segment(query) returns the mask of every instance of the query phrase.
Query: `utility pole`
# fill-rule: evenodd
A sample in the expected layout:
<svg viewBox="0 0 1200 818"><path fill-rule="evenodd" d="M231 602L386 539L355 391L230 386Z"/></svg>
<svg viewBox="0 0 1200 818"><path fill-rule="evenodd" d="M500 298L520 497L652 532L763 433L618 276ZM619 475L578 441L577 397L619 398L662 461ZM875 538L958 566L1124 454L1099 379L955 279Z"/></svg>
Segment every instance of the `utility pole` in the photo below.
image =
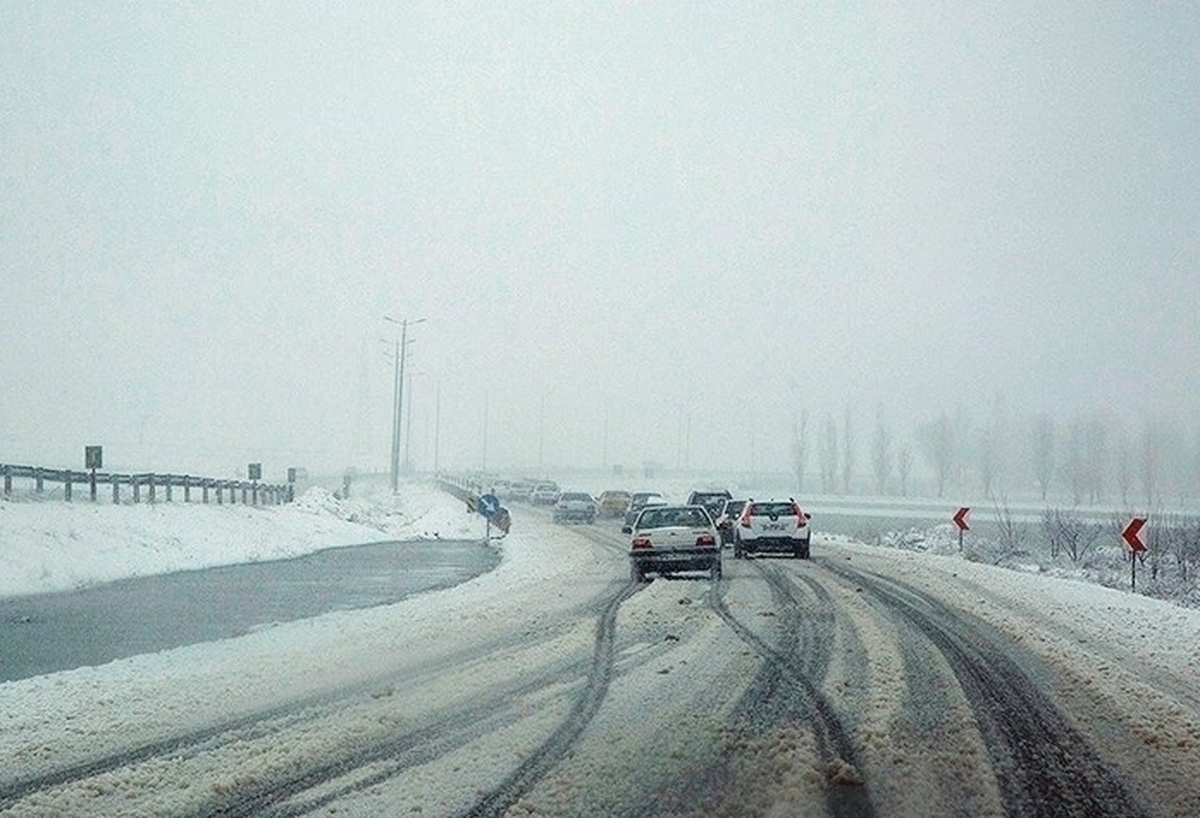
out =
<svg viewBox="0 0 1200 818"><path fill-rule="evenodd" d="M401 365L400 361L401 341L396 341L393 359L394 369L392 433L390 455L390 487L393 494L398 491L399 463L400 405L402 394L400 377Z"/></svg>
<svg viewBox="0 0 1200 818"><path fill-rule="evenodd" d="M385 315L383 319L401 326L401 338L396 347L395 394L391 456L391 468L390 475L392 492L396 493L398 489L400 466L400 441L402 425L403 393L403 387L405 372L406 349L409 342L407 338L407 329L410 323L414 325L424 322L424 318L412 320L406 319L398 320L389 316Z"/></svg>
<svg viewBox="0 0 1200 818"><path fill-rule="evenodd" d="M408 375L408 380L409 402L407 410L405 440L404 450L403 469L406 474L412 472L412 462L410 456L410 450L412 434L412 384L413 376L411 372Z"/></svg>
<svg viewBox="0 0 1200 818"><path fill-rule="evenodd" d="M440 464L439 460L440 448L440 380L436 387L435 418L434 447L434 471L435 475L440 475Z"/></svg>

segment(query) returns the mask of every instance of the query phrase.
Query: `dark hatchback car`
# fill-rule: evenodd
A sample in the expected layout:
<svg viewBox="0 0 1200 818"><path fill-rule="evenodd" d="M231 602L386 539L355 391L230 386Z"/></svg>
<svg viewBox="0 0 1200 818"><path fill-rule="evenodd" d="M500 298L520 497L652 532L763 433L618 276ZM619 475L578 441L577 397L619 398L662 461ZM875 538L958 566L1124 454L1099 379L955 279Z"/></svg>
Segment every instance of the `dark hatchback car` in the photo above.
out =
<svg viewBox="0 0 1200 818"><path fill-rule="evenodd" d="M713 520L717 520L726 501L732 499L732 493L726 490L710 490L706 491L692 491L685 502L689 505L701 505L706 509Z"/></svg>
<svg viewBox="0 0 1200 818"><path fill-rule="evenodd" d="M734 539L734 527L738 521L747 501L743 499L730 499L725 501L715 521L720 537L720 541L723 547L732 546Z"/></svg>

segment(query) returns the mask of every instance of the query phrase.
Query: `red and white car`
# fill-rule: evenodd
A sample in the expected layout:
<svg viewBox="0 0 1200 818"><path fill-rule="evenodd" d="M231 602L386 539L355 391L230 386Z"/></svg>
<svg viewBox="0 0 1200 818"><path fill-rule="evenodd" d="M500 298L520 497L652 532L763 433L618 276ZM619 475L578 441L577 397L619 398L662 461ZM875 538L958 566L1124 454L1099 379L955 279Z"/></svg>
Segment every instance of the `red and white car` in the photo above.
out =
<svg viewBox="0 0 1200 818"><path fill-rule="evenodd" d="M714 581L719 580L722 573L720 544L717 530L705 507L698 505L653 505L643 509L632 524L623 527L623 532L632 536L629 553L632 579L642 583L650 573L665 575L685 571L706 571Z"/></svg>
<svg viewBox="0 0 1200 818"><path fill-rule="evenodd" d="M803 511L794 499L758 501L750 499L746 503L733 530L734 557L740 559L749 554L768 553L787 553L801 559L810 558L811 530L809 523L811 515Z"/></svg>

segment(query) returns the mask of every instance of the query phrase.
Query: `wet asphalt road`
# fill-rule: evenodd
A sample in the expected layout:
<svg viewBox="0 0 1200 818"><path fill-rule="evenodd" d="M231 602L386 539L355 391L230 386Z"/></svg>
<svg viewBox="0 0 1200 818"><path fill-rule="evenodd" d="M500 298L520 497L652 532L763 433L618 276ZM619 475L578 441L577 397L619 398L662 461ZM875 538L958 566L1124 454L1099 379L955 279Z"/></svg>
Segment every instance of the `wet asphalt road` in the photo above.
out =
<svg viewBox="0 0 1200 818"><path fill-rule="evenodd" d="M326 550L295 559L261 562L124 580L78 591L0 599L0 682L103 663L130 656L196 643L241 635L275 623L302 619L333 611L386 605L428 590L453 586L492 569L499 560L498 552L478 541L426 541L383 543Z"/></svg>

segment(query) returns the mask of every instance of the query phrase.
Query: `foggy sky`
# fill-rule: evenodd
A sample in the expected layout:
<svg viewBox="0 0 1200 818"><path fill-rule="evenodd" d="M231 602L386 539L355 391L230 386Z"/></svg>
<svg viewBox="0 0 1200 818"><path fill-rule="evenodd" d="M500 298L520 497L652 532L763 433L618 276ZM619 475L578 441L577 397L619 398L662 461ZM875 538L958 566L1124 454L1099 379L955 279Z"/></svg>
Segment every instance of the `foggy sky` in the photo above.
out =
<svg viewBox="0 0 1200 818"><path fill-rule="evenodd" d="M1000 395L1013 412L1200 415L1200 10L1190 2L852 3L435 3L0 3L0 462L81 466L84 444L102 443L112 469L230 470L261 459L270 479L288 466L386 468L391 422L395 318L426 319L411 329L412 456L419 467L452 466L746 461L784 468L794 415L853 412L866 429L880 406L899 430L956 405L984 412Z"/></svg>

